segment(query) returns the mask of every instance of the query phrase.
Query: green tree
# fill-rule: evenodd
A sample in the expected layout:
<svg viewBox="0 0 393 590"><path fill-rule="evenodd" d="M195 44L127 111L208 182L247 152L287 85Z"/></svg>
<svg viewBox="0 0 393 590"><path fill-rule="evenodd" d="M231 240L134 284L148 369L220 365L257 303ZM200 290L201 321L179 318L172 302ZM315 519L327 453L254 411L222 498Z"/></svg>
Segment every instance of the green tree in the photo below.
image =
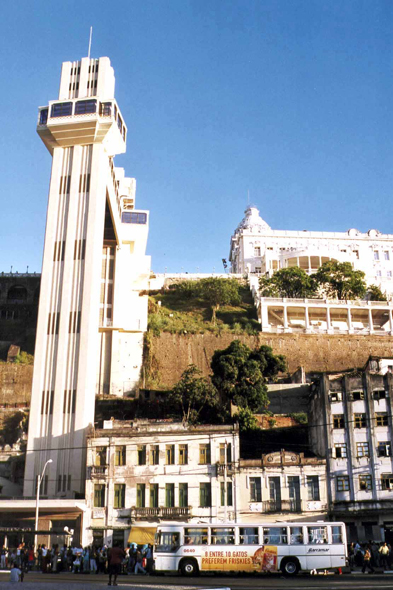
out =
<svg viewBox="0 0 393 590"><path fill-rule="evenodd" d="M387 297L385 293L384 295L378 286L373 284L374 285L370 285L367 289L367 298L372 301L386 301Z"/></svg>
<svg viewBox="0 0 393 590"><path fill-rule="evenodd" d="M204 378L200 370L194 365L190 365L183 373L180 380L174 387L167 399L169 405L174 407L180 411L184 422L197 423L200 418L202 412L211 411L217 409L219 402L218 392L208 379Z"/></svg>
<svg viewBox="0 0 393 590"><path fill-rule="evenodd" d="M268 346L262 346L258 349L252 350L238 340L234 340L227 349L215 351L211 362L212 374L212 382L220 394L224 403L232 403L241 408L249 407L251 411L266 409L268 405L267 388L266 384L268 380L274 377L279 373L286 370L286 361L282 355L274 355L272 349Z"/></svg>
<svg viewBox="0 0 393 590"><path fill-rule="evenodd" d="M283 268L274 273L271 278L262 277L260 280L260 287L262 296L269 297L307 298L315 297L317 292L317 285L314 279L310 276L302 269L298 267L292 267L290 268Z"/></svg>
<svg viewBox="0 0 393 590"><path fill-rule="evenodd" d="M354 270L349 262L328 261L324 263L312 277L314 278L329 298L342 300L347 299L354 299L363 298L366 293L365 273L359 270Z"/></svg>
<svg viewBox="0 0 393 590"><path fill-rule="evenodd" d="M211 307L212 313L212 321L214 325L216 322L216 313L221 305L237 305L242 301L239 292L239 282L235 279L213 278L207 278L199 281L198 285L199 289L199 296Z"/></svg>
<svg viewBox="0 0 393 590"><path fill-rule="evenodd" d="M259 430L258 422L254 414L249 407L240 407L237 412L233 417L234 421L239 422L239 428L240 432L244 432L255 431Z"/></svg>

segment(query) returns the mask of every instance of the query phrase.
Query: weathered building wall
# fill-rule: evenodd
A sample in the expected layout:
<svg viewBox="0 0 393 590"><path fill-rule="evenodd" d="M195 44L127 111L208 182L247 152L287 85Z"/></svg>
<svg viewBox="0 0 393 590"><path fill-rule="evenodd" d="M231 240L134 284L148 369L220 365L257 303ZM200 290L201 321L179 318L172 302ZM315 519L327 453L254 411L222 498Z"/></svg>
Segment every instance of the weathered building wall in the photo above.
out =
<svg viewBox="0 0 393 590"><path fill-rule="evenodd" d="M0 430L2 427L4 418L13 414L21 409L30 407L31 388L33 369L33 365L22 365L10 363L0 363Z"/></svg>
<svg viewBox="0 0 393 590"><path fill-rule="evenodd" d="M303 366L306 372L321 371L339 371L350 368L363 366L370 355L385 357L393 356L393 337L388 336L330 335L282 334L260 334L256 336L225 334L218 336L213 334L182 335L163 333L158 337L151 337L150 352L151 363L154 367L155 377L155 385L161 388L168 388L178 381L185 368L190 364L196 364L206 376L210 371L210 360L215 350L226 348L235 337L252 348L263 344L271 346L276 354L283 354L287 359L290 372L294 372L299 366ZM148 383L148 375L145 370L146 385Z"/></svg>

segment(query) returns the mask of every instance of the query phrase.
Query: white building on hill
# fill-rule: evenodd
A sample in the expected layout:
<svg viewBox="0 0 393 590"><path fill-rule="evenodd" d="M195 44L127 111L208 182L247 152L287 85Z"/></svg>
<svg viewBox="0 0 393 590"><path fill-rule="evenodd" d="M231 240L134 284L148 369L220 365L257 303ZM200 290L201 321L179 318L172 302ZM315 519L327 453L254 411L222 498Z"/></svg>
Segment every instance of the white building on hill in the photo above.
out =
<svg viewBox="0 0 393 590"><path fill-rule="evenodd" d="M381 234L378 230L370 229L366 234L351 228L346 232L327 232L274 230L260 217L258 209L254 206L249 206L245 212L245 216L234 232L231 239L229 259L232 273L272 275L275 271L284 268L298 266L310 274L315 272L321 264L329 260L352 263L354 269L364 271L367 284L376 284L389 295L393 295L393 234Z"/></svg>

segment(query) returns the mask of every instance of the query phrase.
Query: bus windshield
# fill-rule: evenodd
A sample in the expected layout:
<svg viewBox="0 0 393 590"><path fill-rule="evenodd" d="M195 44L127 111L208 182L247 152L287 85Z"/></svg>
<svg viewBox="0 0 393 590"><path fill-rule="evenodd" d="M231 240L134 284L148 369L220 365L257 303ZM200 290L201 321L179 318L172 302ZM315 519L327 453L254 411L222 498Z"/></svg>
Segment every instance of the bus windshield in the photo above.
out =
<svg viewBox="0 0 393 590"><path fill-rule="evenodd" d="M160 552L172 553L177 551L180 546L180 532L171 532L161 531L156 534L156 550Z"/></svg>

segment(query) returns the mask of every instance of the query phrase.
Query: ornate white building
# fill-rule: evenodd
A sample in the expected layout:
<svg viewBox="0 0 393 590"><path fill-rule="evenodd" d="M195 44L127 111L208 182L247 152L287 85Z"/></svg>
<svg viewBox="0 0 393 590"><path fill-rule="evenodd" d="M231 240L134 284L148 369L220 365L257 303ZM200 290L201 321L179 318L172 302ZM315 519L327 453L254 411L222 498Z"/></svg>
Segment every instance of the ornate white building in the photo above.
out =
<svg viewBox="0 0 393 590"><path fill-rule="evenodd" d="M393 295L393 234L381 234L378 230L372 229L365 234L353 228L345 232L325 232L273 230L260 216L258 209L254 206L249 206L245 212L245 216L234 232L231 239L229 259L232 273L272 275L276 271L282 268L298 266L310 274L316 271L320 265L329 260L346 261L352 263L354 269L364 271L367 284L376 284L389 295Z"/></svg>

